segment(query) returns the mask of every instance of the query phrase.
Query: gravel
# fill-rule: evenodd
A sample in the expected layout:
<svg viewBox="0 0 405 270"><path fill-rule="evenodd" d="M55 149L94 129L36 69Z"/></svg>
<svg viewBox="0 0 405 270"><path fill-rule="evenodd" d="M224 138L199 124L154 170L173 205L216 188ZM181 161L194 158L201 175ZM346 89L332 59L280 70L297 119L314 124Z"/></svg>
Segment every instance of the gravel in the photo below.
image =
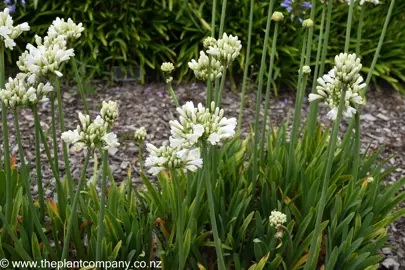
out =
<svg viewBox="0 0 405 270"><path fill-rule="evenodd" d="M165 142L169 135L169 128L168 121L174 118L176 112L165 84L154 84L140 85L133 82L127 82L119 86L109 87L103 83L96 83L96 94L89 94L87 98L90 112L93 117L98 114L103 100L113 100L118 101L120 108L120 117L113 130L118 134L122 147L109 151L111 170L117 182L127 178L127 169L131 166L134 184L140 184L139 173L138 147L133 140L133 134L136 129L142 126L146 127L148 134L147 141L158 145ZM371 149L376 149L384 144L383 158L389 158L389 166L399 166L389 177L386 181L393 182L405 176L405 101L400 95L390 89L380 93L372 89L367 93L367 104L362 110L361 120L362 132L361 136L362 150L370 145ZM381 264L382 269L405 269L405 218L401 218L390 227L390 239L387 246L381 252L387 256ZM276 98L271 96L270 116L273 123L277 125L286 120L293 117L295 98L295 92L284 91ZM30 110L26 109L19 112L19 117L26 159L31 162L31 166L35 167L34 128L34 119ZM79 94L64 88L63 95L63 108L65 116L65 129L74 129L78 123L77 112L84 111ZM197 83L175 85L175 91L178 96L180 104L190 101L205 103L204 85ZM224 93L222 104L227 116L238 117L240 102L240 97L228 88ZM246 95L246 104L243 114L243 124L242 131L246 134L254 120L256 97L252 91ZM55 184L43 149L41 149L42 167L46 197L54 196ZM51 107L49 103L45 103L39 107L41 125L51 138ZM78 180L84 159L84 154L70 151L71 170L74 178ZM17 157L18 166L18 151L15 138L15 131L12 121L13 116L9 114L9 137L11 154ZM320 106L321 123L328 126L330 122L326 117L327 108ZM60 141L58 144L61 175L64 175L64 164ZM34 196L38 193L34 167L32 171L32 192ZM302 120L308 116L309 104L305 99L302 114ZM89 178L93 171L94 159L91 159L88 171ZM2 135L1 140L0 152L3 152ZM343 120L343 125L347 126L347 121ZM261 106L265 107L264 98ZM49 140L49 145L52 150L52 144Z"/></svg>

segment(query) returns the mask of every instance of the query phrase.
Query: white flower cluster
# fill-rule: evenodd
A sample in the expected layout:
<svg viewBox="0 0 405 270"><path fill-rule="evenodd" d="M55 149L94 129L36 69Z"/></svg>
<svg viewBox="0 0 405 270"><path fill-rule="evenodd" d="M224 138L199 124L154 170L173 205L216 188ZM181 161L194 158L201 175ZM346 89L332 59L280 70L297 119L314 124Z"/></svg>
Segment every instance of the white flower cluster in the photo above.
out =
<svg viewBox="0 0 405 270"><path fill-rule="evenodd" d="M309 75L311 73L311 69L310 66L306 65L305 64L302 68L302 74L307 75ZM298 70L299 75L300 74L300 70Z"/></svg>
<svg viewBox="0 0 405 270"><path fill-rule="evenodd" d="M107 101L109 102L103 101L102 103L102 107L100 113L103 120L108 123L110 127L112 127L114 122L117 120L119 113L118 105L117 102L113 101Z"/></svg>
<svg viewBox="0 0 405 270"><path fill-rule="evenodd" d="M75 39L79 38L84 30L81 23L75 24L70 18L66 21L63 19L57 18L48 29L48 36L42 38L38 36L35 37L35 45L31 44L27 44L26 51L18 58L17 65L22 72L31 73L29 77L29 81L32 82L36 80L40 80L41 78L48 79L55 74L59 77L64 76L60 71L62 63L69 60L70 58L74 56L74 50L68 47Z"/></svg>
<svg viewBox="0 0 405 270"><path fill-rule="evenodd" d="M27 74L23 73L19 73L15 78L9 78L8 83L5 84L5 89L0 89L0 100L9 108L14 109L18 107L27 107L38 104L38 103L42 103L48 100L47 95L48 93L53 91L53 87L48 82L45 84L36 82L32 83L28 82L27 78Z"/></svg>
<svg viewBox="0 0 405 270"><path fill-rule="evenodd" d="M302 26L305 28L309 28L313 27L313 23L314 24L312 20L313 19L307 19L302 22Z"/></svg>
<svg viewBox="0 0 405 270"><path fill-rule="evenodd" d="M17 62L17 65L22 72L27 72L31 73L29 80L32 82L41 78L49 79L49 78L53 73L59 77L64 75L59 71L62 63L70 59L70 57L74 56L74 49L67 49L66 44L66 40L64 36L59 36L56 38L45 37L42 41L42 38L36 35L35 40L36 46L29 44L26 45L27 50L20 56Z"/></svg>
<svg viewBox="0 0 405 270"><path fill-rule="evenodd" d="M186 149L188 148L180 149L175 148L168 146L162 146L158 148L151 144L147 144L147 149L150 154L145 163L146 166L150 167L149 173L156 175L163 170L168 169L181 169L185 171L189 170L195 172L197 169L202 167L203 162L201 158L200 149L196 148Z"/></svg>
<svg viewBox="0 0 405 270"><path fill-rule="evenodd" d="M287 222L287 217L284 213L277 211L273 210L275 211L271 211L271 216L270 214L269 220L270 226L272 226L278 229L284 224Z"/></svg>
<svg viewBox="0 0 405 270"><path fill-rule="evenodd" d="M200 51L200 56L198 60L192 59L192 61L188 63L190 69L192 69L197 79L206 81L207 79L213 80L222 76L223 70L229 66L239 55L242 47L241 42L237 36L230 35L228 36L225 32L220 40L216 40L212 37L209 37L204 40L203 44L206 51Z"/></svg>
<svg viewBox="0 0 405 270"><path fill-rule="evenodd" d="M2 13L1 11L0 14L0 36L1 38L4 42L5 47L11 49L11 51L15 45L16 47L16 43L14 42L14 38L15 39L22 34L22 32L31 30L27 22L23 23L16 26L13 26L13 20L11 16L9 14L9 9L5 8Z"/></svg>
<svg viewBox="0 0 405 270"><path fill-rule="evenodd" d="M141 127L135 131L134 136L135 140L139 143L141 143L146 140L147 136L147 132L145 127Z"/></svg>
<svg viewBox="0 0 405 270"><path fill-rule="evenodd" d="M82 124L77 126L76 130L70 130L62 133L61 137L64 142L70 144L74 144L74 151L79 151L83 149L94 149L100 147L107 151L110 148L115 148L120 145L117 138L117 136L114 132L107 133L108 127L108 123L104 121L99 114L94 121L91 121L90 116L86 114L86 116L79 112L79 119Z"/></svg>
<svg viewBox="0 0 405 270"><path fill-rule="evenodd" d="M223 109L215 108L215 103L213 102L210 109L203 107L200 103L196 108L192 102L188 102L176 110L180 113L179 120L170 121L171 131L170 146L164 146L157 148L150 144L146 145L150 155L147 159L145 164L151 168L149 172L156 175L161 171L165 169L180 169L194 171L202 167L202 160L200 154L200 143L208 142L213 145L217 145L218 143L234 136L236 124L236 119L223 117L224 113Z"/></svg>
<svg viewBox="0 0 405 270"><path fill-rule="evenodd" d="M52 24L48 29L47 33L49 38L56 38L59 36L65 36L65 37L68 42L73 41L79 38L84 30L84 27L82 27L82 23L76 24L69 18L66 22L62 17L62 20L58 17L54 20Z"/></svg>
<svg viewBox="0 0 405 270"><path fill-rule="evenodd" d="M329 73L324 75L318 79L317 93L309 95L309 101L311 102L317 100L325 100L331 109L327 115L331 120L335 120L337 116L343 86L346 91L345 100L345 105L343 113L344 117L351 118L356 113L355 104L363 104L363 99L360 92L365 88L366 85L363 78L359 73L362 66L359 58L357 58L355 54L350 54L342 53L335 57L335 66Z"/></svg>
<svg viewBox="0 0 405 270"><path fill-rule="evenodd" d="M223 117L224 113L224 109L215 108L215 102L211 102L211 108L205 108L200 102L195 108L193 102L188 102L180 108L176 108L180 115L179 120L170 121L171 130L170 145L173 147L192 147L199 141L204 142L208 141L210 144L215 145L224 140L231 138L235 135L235 128L237 123L236 118L229 118Z"/></svg>
<svg viewBox="0 0 405 270"><path fill-rule="evenodd" d="M282 21L284 19L284 15L280 12L279 11L275 11L272 15L272 20L276 21L277 22Z"/></svg>

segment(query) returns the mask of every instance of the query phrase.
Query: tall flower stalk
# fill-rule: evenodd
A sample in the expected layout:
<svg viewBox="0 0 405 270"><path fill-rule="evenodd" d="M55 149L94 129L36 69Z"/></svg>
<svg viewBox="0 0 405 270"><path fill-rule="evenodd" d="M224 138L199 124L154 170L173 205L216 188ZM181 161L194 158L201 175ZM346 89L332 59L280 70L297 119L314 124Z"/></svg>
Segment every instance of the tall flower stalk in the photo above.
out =
<svg viewBox="0 0 405 270"><path fill-rule="evenodd" d="M43 220L45 216L45 202L43 185L42 178L41 163L40 142L40 123L39 119L37 119L38 112L38 108L36 105L32 107L32 109L34 117L35 139L36 170L37 174L37 179L38 193L40 209L40 219Z"/></svg>
<svg viewBox="0 0 405 270"><path fill-rule="evenodd" d="M349 50L350 42L351 33L352 21L354 6L354 0L348 0L350 1L349 6L349 10L347 23L346 34L345 43L345 47L344 51L346 54Z"/></svg>
<svg viewBox="0 0 405 270"><path fill-rule="evenodd" d="M362 33L364 17L364 7L360 5L360 13L359 17L357 33L356 42L356 55L360 56L360 49L361 45Z"/></svg>
<svg viewBox="0 0 405 270"><path fill-rule="evenodd" d="M107 169L108 165L107 154L107 150L101 150L100 152L102 156L102 163L103 169L101 185L100 204L100 208L98 222L97 238L96 251L96 261L98 261L102 260L102 242L104 235L104 228L105 230L104 222L104 218L106 199L106 189Z"/></svg>
<svg viewBox="0 0 405 270"><path fill-rule="evenodd" d="M283 17L282 13L278 12L274 12L271 19L275 21L275 25L271 50L271 54L268 72L268 76L266 88L265 101L264 114L262 127L261 134L261 140L260 149L262 149L260 156L260 160L264 161L264 147L266 139L267 121L268 112L270 95L271 83L273 75L274 56L275 56L277 42L279 22L283 19Z"/></svg>
<svg viewBox="0 0 405 270"><path fill-rule="evenodd" d="M267 19L265 35L263 47L262 51L262 55L259 75L259 79L257 92L257 96L255 117L254 134L253 157L252 183L253 190L256 190L256 186L258 169L258 150L260 138L259 137L259 130L260 108L262 97L263 83L264 75L266 67L266 59L268 46L268 42L273 10L275 0L270 0L269 3Z"/></svg>
<svg viewBox="0 0 405 270"><path fill-rule="evenodd" d="M240 134L242 123L243 111L245 103L245 97L247 85L247 80L249 68L249 64L251 47L252 30L253 22L254 1L255 0L251 0L250 3L249 25L248 30L248 41L245 59L244 72L242 86L241 101L238 120L238 127L237 131L239 135Z"/></svg>

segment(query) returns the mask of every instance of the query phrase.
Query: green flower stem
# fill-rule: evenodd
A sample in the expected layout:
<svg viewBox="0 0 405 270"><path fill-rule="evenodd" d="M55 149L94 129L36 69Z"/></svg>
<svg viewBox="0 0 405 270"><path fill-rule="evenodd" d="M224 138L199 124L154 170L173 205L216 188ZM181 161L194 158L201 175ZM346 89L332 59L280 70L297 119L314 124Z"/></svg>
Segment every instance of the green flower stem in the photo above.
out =
<svg viewBox="0 0 405 270"><path fill-rule="evenodd" d="M351 31L352 21L354 6L354 0L350 0L349 10L348 17L346 32L345 47L344 52L348 54L350 42Z"/></svg>
<svg viewBox="0 0 405 270"><path fill-rule="evenodd" d="M324 74L325 62L326 59L329 42L330 26L331 25L332 11L333 4L332 1L328 1L328 10L327 12L326 27L323 42L322 50L321 65L320 64L319 74Z"/></svg>
<svg viewBox="0 0 405 270"><path fill-rule="evenodd" d="M213 0L212 12L211 25L211 36L214 37L215 37L215 28L216 22L215 24L216 18L216 11L217 1L215 0Z"/></svg>
<svg viewBox="0 0 405 270"><path fill-rule="evenodd" d="M240 134L242 123L243 111L245 103L245 97L247 85L247 79L248 75L249 65L251 46L252 29L253 23L253 22L254 0L251 0L250 3L249 27L248 32L248 41L246 53L246 57L245 62L243 79L242 86L241 101L238 120L238 126L237 133Z"/></svg>
<svg viewBox="0 0 405 270"><path fill-rule="evenodd" d="M139 153L138 154L138 159L140 166L141 173L144 173L144 168L143 157L143 153L142 146L143 148L143 143L139 143L138 146Z"/></svg>
<svg viewBox="0 0 405 270"><path fill-rule="evenodd" d="M360 152L360 113L358 109L355 115L355 136L354 153L354 157L352 166L352 178L353 178L351 182L352 183L354 184L358 177L359 168Z"/></svg>
<svg viewBox="0 0 405 270"><path fill-rule="evenodd" d="M73 57L71 59L72 66L75 73L76 82L77 82L79 90L82 100L86 115L89 115L89 112L86 100L85 92L84 89L82 79L79 73L77 65L76 59L77 58Z"/></svg>
<svg viewBox="0 0 405 270"><path fill-rule="evenodd" d="M66 143L62 141L62 150L64 159L65 167L65 171L69 187L70 198L73 198L74 192L74 187L70 169L70 165L69 156L67 145ZM57 95L58 105L58 110L60 127L60 131L63 132L65 131L64 118L64 116L62 106L62 99L60 85L59 79L56 76L55 79L54 84Z"/></svg>
<svg viewBox="0 0 405 270"><path fill-rule="evenodd" d="M39 132L40 124L40 120L37 118L38 114L38 109L36 104L32 109L34 115L35 135L35 148L36 162L37 182L39 199L40 211L40 219L44 221L45 213L45 205L44 192L42 178L40 150L40 130Z"/></svg>
<svg viewBox="0 0 405 270"><path fill-rule="evenodd" d="M367 90L373 74L378 57L379 57L380 51L382 47L389 21L391 17L392 11L395 4L395 0L391 0L391 1L388 12L386 16L386 17L383 28L378 44L376 51L374 55L372 63L366 79L366 87L364 90L364 95Z"/></svg>
<svg viewBox="0 0 405 270"><path fill-rule="evenodd" d="M219 91L217 91L216 101L215 103L217 107L220 107L222 98L222 93L224 89L225 85L226 77L227 73L227 69L225 66L225 68L222 75L220 87Z"/></svg>
<svg viewBox="0 0 405 270"><path fill-rule="evenodd" d="M316 59L315 68L313 77L312 88L312 93L316 93L317 78L319 77L319 73L320 63L319 61L321 56L322 46L323 37L325 21L326 7L325 5L322 5L322 15L319 36L318 45ZM316 102L311 102L310 105L310 109L308 123L308 134L307 138L313 138L313 136L315 129L317 117L318 109L318 103Z"/></svg>
<svg viewBox="0 0 405 270"><path fill-rule="evenodd" d="M25 187L26 193L28 200L31 214L36 228L39 235L51 257L53 260L57 260L57 256L50 244L47 236L44 234L43 229L39 220L37 212L34 205L34 201L31 192L29 180L29 175L28 168L26 167L23 149L21 138L21 134L19 124L19 119L17 111L14 111L14 121L16 132L16 136L18 145L18 149L20 160L21 168L21 172Z"/></svg>
<svg viewBox="0 0 405 270"><path fill-rule="evenodd" d="M221 18L219 32L219 38L222 38L224 26L225 17L226 17L227 0L222 0L222 3Z"/></svg>
<svg viewBox="0 0 405 270"><path fill-rule="evenodd" d="M68 259L69 249L70 240L73 230L73 223L76 215L77 215L76 211L78 202L79 201L80 193L83 187L86 180L86 171L89 161L90 156L92 151L88 150L87 151L84 163L81 174L80 180L76 190L75 193L72 205L72 207L67 225L67 229L66 234L64 238L64 242L62 254L61 261L66 260Z"/></svg>
<svg viewBox="0 0 405 270"><path fill-rule="evenodd" d="M50 94L51 112L51 123L52 133L53 149L54 159L54 163L59 175L59 170L58 151L58 147L56 131L56 125L55 114L56 116L55 107L55 95L52 91Z"/></svg>
<svg viewBox="0 0 405 270"><path fill-rule="evenodd" d="M11 223L13 196L12 179L11 172L10 157L8 135L8 127L7 116L8 118L7 108L3 102L2 105L2 126L3 136L4 158L4 169L6 177L6 207L5 212L7 221ZM5 89L5 74L4 51L4 42L0 42L0 89ZM6 235L7 235L6 231L2 232L2 242L4 243ZM7 229L7 226L4 226L4 230L8 230Z"/></svg>
<svg viewBox="0 0 405 270"><path fill-rule="evenodd" d="M216 216L214 200L214 195L213 197L214 191L211 182L211 174L212 168L211 159L206 145L203 146L204 156L204 161L208 165L204 169L205 174L206 189L208 200L209 209L212 228L214 238L216 253L217 254L218 268L220 270L225 270L226 268L223 256L221 239L219 237L218 229L216 220Z"/></svg>
<svg viewBox="0 0 405 270"><path fill-rule="evenodd" d="M304 270L308 270L313 269L313 265L315 265L318 259L319 253L317 242L321 234L321 224L324 210L327 202L326 202L330 178L331 171L334 158L333 159L341 120L343 111L345 104L346 86L342 84L342 91L338 111L337 117L333 125L332 133L330 142L327 149L327 160L324 177L321 196L318 207L317 212L317 216L316 220L315 227L311 241L310 249L306 264Z"/></svg>
<svg viewBox="0 0 405 270"><path fill-rule="evenodd" d="M102 183L101 181L100 208L98 222L97 240L96 249L96 261L99 261L103 259L101 256L102 256L102 242L104 235L104 216L105 212L106 196L106 188L107 168L108 164L107 163L107 150L101 150L103 166Z"/></svg>
<svg viewBox="0 0 405 270"><path fill-rule="evenodd" d="M260 154L260 160L263 161L264 159L264 152L265 154L264 148L266 137L265 138L267 128L266 128L268 112L269 108L269 102L271 85L273 69L274 61L274 57L276 49L278 33L279 22L275 22L275 29L274 29L272 45L271 50L270 65L269 63L268 78L266 87L265 102L264 115L262 127L261 138L261 144L260 149L262 149L261 153ZM270 121L271 123L271 118Z"/></svg>
<svg viewBox="0 0 405 270"><path fill-rule="evenodd" d="M299 127L301 114L301 110L303 101L303 96L305 88L307 75L305 75L305 80L303 75L301 71L304 65L305 54L307 42L306 43L308 34L305 30L304 36L301 53L300 67L299 71L298 86L296 102L295 107L293 125L290 138L289 153L289 159L287 169L286 180L290 181L289 179L291 175L291 171L293 164L295 156L294 155L296 140L298 136ZM303 86L303 80L305 83Z"/></svg>
<svg viewBox="0 0 405 270"><path fill-rule="evenodd" d="M176 174L175 170L170 170L170 175L172 182L177 190L177 212L176 233L176 242L178 243L179 251L178 256L179 254L179 269L181 270L185 268L186 259L188 259L184 257L184 239L183 235L184 223L183 210L182 206L183 198L181 184L179 180L179 176Z"/></svg>
<svg viewBox="0 0 405 270"><path fill-rule="evenodd" d="M256 187L257 176L258 168L258 161L259 131L260 106L262 99L263 79L266 67L266 61L269 35L271 23L271 17L273 12L274 0L269 0L269 5L267 19L265 35L263 47L262 51L262 55L259 75L259 79L257 91L256 111L255 116L254 135L253 158L252 182L252 187L253 193L255 193Z"/></svg>
<svg viewBox="0 0 405 270"><path fill-rule="evenodd" d="M171 82L169 83L168 84L169 91L172 97L174 104L175 102L176 107L180 107L178 100L174 91L172 87L172 83Z"/></svg>
<svg viewBox="0 0 405 270"><path fill-rule="evenodd" d="M212 100L213 95L212 90L212 83L211 76L208 76L207 85L206 102L206 107L209 108ZM210 55L208 55L209 61L208 70L208 74L211 74L211 66L212 56Z"/></svg>
<svg viewBox="0 0 405 270"><path fill-rule="evenodd" d="M360 6L360 14L359 19L357 32L356 49L356 53L357 57L360 57L360 51L362 35L363 22L364 14L364 7Z"/></svg>

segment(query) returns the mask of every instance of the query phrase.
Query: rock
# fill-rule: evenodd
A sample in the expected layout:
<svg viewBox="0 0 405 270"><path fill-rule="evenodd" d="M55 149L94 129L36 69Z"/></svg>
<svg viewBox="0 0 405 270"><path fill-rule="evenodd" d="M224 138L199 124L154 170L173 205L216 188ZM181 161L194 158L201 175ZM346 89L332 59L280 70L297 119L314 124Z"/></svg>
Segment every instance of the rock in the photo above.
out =
<svg viewBox="0 0 405 270"><path fill-rule="evenodd" d="M386 255L388 255L392 253L392 249L390 248L382 248L382 252Z"/></svg>
<svg viewBox="0 0 405 270"><path fill-rule="evenodd" d="M128 168L128 165L131 163L128 161L123 161L120 166L121 169L124 170Z"/></svg>
<svg viewBox="0 0 405 270"><path fill-rule="evenodd" d="M381 265L385 267L386 269L393 270L399 270L400 264L398 262L391 258L388 258L384 260Z"/></svg>
<svg viewBox="0 0 405 270"><path fill-rule="evenodd" d="M376 119L375 117L370 114L363 114L365 115L360 115L360 119L362 120L371 121L375 121Z"/></svg>

